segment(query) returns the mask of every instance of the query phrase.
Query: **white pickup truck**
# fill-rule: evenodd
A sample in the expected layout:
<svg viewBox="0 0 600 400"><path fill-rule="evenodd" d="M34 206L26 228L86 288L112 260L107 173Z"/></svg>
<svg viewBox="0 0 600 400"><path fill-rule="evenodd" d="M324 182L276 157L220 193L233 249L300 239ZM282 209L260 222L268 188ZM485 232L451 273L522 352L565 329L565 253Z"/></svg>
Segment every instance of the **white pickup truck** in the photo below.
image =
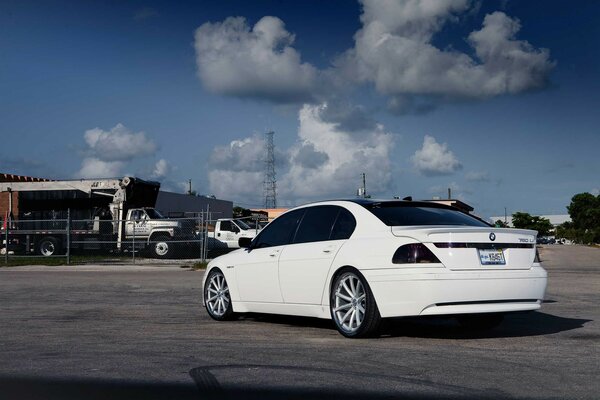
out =
<svg viewBox="0 0 600 400"><path fill-rule="evenodd" d="M238 239L244 237L253 239L261 229L252 228L240 219L220 219L216 221L215 227L213 232L208 232L208 237L213 238L220 243L225 244L227 248L239 248Z"/></svg>

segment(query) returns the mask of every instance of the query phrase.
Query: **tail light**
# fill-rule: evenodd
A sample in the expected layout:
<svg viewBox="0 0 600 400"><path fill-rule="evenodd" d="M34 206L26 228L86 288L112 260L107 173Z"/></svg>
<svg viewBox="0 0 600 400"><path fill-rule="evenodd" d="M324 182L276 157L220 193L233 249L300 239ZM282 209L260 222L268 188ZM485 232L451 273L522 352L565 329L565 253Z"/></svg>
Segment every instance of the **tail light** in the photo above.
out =
<svg viewBox="0 0 600 400"><path fill-rule="evenodd" d="M420 243L414 243L410 244L404 245L397 249L392 258L392 263L397 264L431 263L440 263L439 259L424 245Z"/></svg>

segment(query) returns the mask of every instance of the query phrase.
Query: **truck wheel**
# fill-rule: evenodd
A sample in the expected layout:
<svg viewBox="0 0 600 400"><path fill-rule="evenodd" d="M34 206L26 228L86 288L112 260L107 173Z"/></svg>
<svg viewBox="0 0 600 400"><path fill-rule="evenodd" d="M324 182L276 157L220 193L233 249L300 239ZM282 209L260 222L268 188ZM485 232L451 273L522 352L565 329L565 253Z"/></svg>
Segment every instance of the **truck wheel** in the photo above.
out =
<svg viewBox="0 0 600 400"><path fill-rule="evenodd" d="M174 243L169 243L170 237L166 235L158 235L152 239L152 245L151 243L153 254L156 258L166 258L170 257L173 252Z"/></svg>
<svg viewBox="0 0 600 400"><path fill-rule="evenodd" d="M58 240L53 237L44 237L38 244L38 254L42 255L47 257L59 254L60 250L60 246Z"/></svg>

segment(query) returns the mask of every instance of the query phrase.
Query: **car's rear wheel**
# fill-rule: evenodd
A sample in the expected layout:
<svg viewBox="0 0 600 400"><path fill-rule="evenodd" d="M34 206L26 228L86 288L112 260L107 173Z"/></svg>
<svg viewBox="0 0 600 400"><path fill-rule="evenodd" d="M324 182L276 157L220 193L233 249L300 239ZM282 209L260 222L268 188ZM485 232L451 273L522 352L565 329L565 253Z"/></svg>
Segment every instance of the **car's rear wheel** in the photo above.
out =
<svg viewBox="0 0 600 400"><path fill-rule="evenodd" d="M330 299L330 307L331 315L339 332L343 335L349 338L354 338L374 336L378 332L381 321L381 318L371 290L363 276L354 270L347 270L337 275L331 288Z"/></svg>
<svg viewBox="0 0 600 400"><path fill-rule="evenodd" d="M235 315L233 312L229 290L225 277L221 271L217 269L212 269L206 281L204 291L204 299L207 311L210 317L216 320L220 321L233 319Z"/></svg>
<svg viewBox="0 0 600 400"><path fill-rule="evenodd" d="M481 331L493 329L501 324L505 316L501 313L485 313L483 314L467 314L461 315L457 317L459 324L464 328L470 330Z"/></svg>

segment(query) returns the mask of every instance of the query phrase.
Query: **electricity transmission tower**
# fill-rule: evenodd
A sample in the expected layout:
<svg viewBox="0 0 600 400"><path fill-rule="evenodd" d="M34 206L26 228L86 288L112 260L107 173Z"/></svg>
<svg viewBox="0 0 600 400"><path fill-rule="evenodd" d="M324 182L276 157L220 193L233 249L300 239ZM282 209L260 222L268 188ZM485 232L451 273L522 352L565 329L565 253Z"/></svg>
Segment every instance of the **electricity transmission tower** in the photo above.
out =
<svg viewBox="0 0 600 400"><path fill-rule="evenodd" d="M275 166L274 143L274 131L269 132L265 133L265 150L266 152L264 177L263 186L265 202L265 208L277 208L276 193L276 177Z"/></svg>

